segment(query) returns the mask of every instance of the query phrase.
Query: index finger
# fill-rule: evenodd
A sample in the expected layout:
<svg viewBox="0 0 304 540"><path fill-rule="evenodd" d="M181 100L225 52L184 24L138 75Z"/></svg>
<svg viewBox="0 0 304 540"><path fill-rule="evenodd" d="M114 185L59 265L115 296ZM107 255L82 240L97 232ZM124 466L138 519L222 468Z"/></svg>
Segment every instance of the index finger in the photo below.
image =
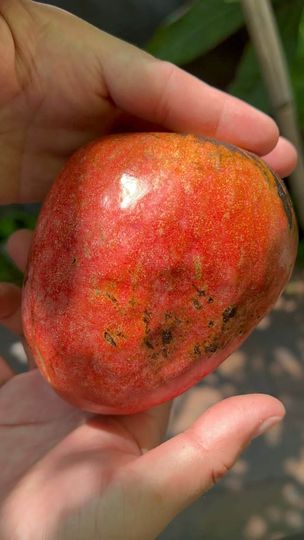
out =
<svg viewBox="0 0 304 540"><path fill-rule="evenodd" d="M13 377L13 371L4 359L0 356L0 387L4 385L9 379Z"/></svg>
<svg viewBox="0 0 304 540"><path fill-rule="evenodd" d="M277 125L270 117L246 103L224 92L212 87L174 65L170 63L156 59L146 53L111 36L103 36L103 40L108 41L108 47L103 47L100 53L101 57L110 49L112 54L106 56L102 59L103 72L110 97L119 108L141 118L161 125L173 131L186 132L214 137L226 142L235 144L261 155L268 153L274 148L278 140L279 132Z"/></svg>

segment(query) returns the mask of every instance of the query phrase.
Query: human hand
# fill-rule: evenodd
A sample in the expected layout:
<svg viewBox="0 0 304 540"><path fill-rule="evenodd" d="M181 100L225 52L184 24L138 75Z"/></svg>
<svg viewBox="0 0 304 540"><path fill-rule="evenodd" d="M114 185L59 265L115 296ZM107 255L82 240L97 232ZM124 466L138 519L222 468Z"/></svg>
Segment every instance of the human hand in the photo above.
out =
<svg viewBox="0 0 304 540"><path fill-rule="evenodd" d="M94 416L86 414L62 401L42 378L37 369L12 378L3 362L0 366L0 378L4 384L0 390L0 460L1 474L0 497L0 520L1 540L96 540L100 538L122 540L151 540L157 537L176 515L214 485L232 466L241 452L255 436L281 419L284 414L283 406L274 398L260 394L228 398L209 409L183 433L161 444L169 412L169 404L131 416Z"/></svg>
<svg viewBox="0 0 304 540"><path fill-rule="evenodd" d="M230 398L212 408L184 434L159 446L168 411L167 405L143 414L127 417L90 417L62 402L35 371L12 378L3 386L0 396L0 418L2 435L0 459L5 476L2 481L2 528L3 540L50 538L125 538L154 538L179 511L202 493L232 465L239 453L266 418L284 416L282 405L271 397L259 395ZM295 164L295 152L289 143L278 137L277 129L272 120L247 105L216 90L169 64L157 61L145 53L106 34L60 10L25 0L1 0L0 5L0 45L2 80L0 91L0 149L1 160L0 203L38 201L44 198L54 177L67 157L84 142L114 129L131 128L140 121L160 125L165 129L209 135L241 146L262 155L282 175L288 174ZM20 290L11 284L0 287L0 320L10 328L20 334ZM9 252L20 267L24 269L30 237L28 232L20 231L13 236L8 245ZM3 364L0 378L5 379L11 375Z"/></svg>

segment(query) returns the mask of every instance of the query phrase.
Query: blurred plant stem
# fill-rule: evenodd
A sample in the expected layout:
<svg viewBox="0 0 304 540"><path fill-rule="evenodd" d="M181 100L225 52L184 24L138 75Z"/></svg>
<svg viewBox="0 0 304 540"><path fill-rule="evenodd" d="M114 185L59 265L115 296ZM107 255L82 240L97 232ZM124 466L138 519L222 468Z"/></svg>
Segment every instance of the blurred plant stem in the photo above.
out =
<svg viewBox="0 0 304 540"><path fill-rule="evenodd" d="M297 118L296 107L290 80L288 67L270 0L241 0L244 13L249 33L256 52L275 118L280 128L281 134L291 141L297 148L299 157L296 169L290 177L290 187L302 228L304 228L304 162L302 144Z"/></svg>

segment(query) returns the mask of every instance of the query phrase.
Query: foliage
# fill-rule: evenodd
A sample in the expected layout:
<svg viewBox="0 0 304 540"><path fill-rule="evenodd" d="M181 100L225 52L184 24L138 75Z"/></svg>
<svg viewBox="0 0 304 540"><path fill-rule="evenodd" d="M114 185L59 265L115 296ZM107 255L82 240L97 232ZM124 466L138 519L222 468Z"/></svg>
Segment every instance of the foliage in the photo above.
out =
<svg viewBox="0 0 304 540"><path fill-rule="evenodd" d="M3 208L1 208L0 225L0 282L12 282L20 285L22 282L22 274L10 260L5 251L5 243L11 234L18 229L25 228L34 229L36 218L35 213L31 213L14 206Z"/></svg>
<svg viewBox="0 0 304 540"><path fill-rule="evenodd" d="M241 27L244 23L242 13L238 3L225 0L196 0L189 7L189 9L183 11L181 16L172 17L157 29L153 37L147 47L151 53L160 58L168 60L177 64L182 64L189 62L207 52Z"/></svg>
<svg viewBox="0 0 304 540"><path fill-rule="evenodd" d="M217 48L219 57L229 45L228 38L239 33L244 24L244 18L239 0L193 0L187 8L166 20L156 31L151 40L147 45L147 49L156 56L186 67L187 63L199 60L203 63L206 57ZM304 49L304 0L277 0L273 3L280 33L286 55L295 92L302 130L304 131L304 79L303 75ZM235 68L231 70L233 77L225 89L267 112L271 112L267 97L253 48L247 38L241 57L237 56ZM221 63L217 62L217 69L221 70Z"/></svg>

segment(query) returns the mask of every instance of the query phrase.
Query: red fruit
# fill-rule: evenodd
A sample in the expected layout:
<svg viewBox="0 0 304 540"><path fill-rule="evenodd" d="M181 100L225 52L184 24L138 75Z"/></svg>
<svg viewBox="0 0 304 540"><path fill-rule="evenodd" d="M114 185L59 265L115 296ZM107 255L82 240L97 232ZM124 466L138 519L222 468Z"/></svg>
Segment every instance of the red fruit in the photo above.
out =
<svg viewBox="0 0 304 540"><path fill-rule="evenodd" d="M33 242L23 300L24 331L31 351L42 373L60 395L82 408L101 413L134 413L170 399L184 391L218 366L248 335L275 302L291 274L297 249L297 227L291 203L283 183L260 159L237 148L211 140L168 133L141 133L108 136L81 149L71 158L57 179L43 207Z"/></svg>

